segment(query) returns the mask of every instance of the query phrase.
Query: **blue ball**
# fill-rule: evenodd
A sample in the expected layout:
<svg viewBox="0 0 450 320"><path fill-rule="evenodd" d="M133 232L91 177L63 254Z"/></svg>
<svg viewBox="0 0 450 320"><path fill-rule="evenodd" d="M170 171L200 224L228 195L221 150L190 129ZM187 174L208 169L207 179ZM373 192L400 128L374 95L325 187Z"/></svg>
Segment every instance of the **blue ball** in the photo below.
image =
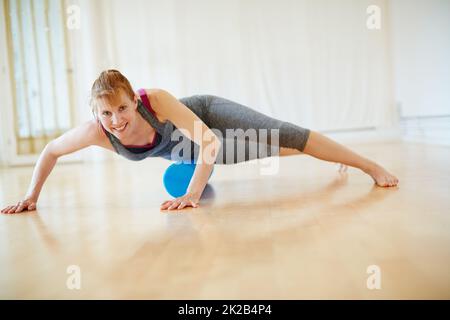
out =
<svg viewBox="0 0 450 320"><path fill-rule="evenodd" d="M172 197L179 197L185 194L194 173L196 167L196 163L188 163L176 162L178 163L171 164L166 170L163 176L163 183L166 190ZM210 176L211 178L212 171Z"/></svg>

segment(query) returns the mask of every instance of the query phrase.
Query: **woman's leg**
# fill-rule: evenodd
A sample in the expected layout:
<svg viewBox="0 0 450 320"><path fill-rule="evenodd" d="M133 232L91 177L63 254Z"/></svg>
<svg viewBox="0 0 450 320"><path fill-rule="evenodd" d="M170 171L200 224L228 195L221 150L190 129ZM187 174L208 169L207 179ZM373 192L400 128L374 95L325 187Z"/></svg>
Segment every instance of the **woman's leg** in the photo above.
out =
<svg viewBox="0 0 450 320"><path fill-rule="evenodd" d="M281 121L263 114L243 105L230 100L214 96L207 96L206 103L207 107L205 120L207 125L211 128L215 128L224 134L226 129L231 128L246 130L251 129L259 130L264 129L268 130L275 129L279 130L279 155L283 156L299 154L308 154L319 159L338 163L355 167L360 169L371 176L379 186L393 186L398 183L398 179L376 163L360 156L347 148L318 133L298 126L289 122ZM237 163L236 158L228 162L225 158L223 163Z"/></svg>
<svg viewBox="0 0 450 320"><path fill-rule="evenodd" d="M300 155L305 155L305 153L298 150L294 148L280 147L279 150L279 156L283 156Z"/></svg>
<svg viewBox="0 0 450 320"><path fill-rule="evenodd" d="M239 159L236 157L236 152L233 152L233 147L225 143L222 145L224 157L230 155L229 159L221 159L220 163L231 164L263 157L279 155L279 151L283 155L300 154L304 148L309 134L309 130L298 126L291 123L270 117L246 106L224 98L208 95L205 101L206 108L204 112L203 120L211 129L220 131L222 137L226 137L228 130L234 131L237 135L234 148L237 150L245 150L245 158L239 153ZM255 152L255 141L262 143L257 148L259 152ZM233 142L232 138L228 136L228 142ZM248 134L248 138L244 136ZM275 139L272 143L272 138ZM232 154L235 154L233 159Z"/></svg>
<svg viewBox="0 0 450 320"><path fill-rule="evenodd" d="M399 183L398 179L387 171L381 166L370 160L361 156L340 144L315 131L311 131L305 147L303 153L307 154L322 160L339 163L357 168L368 174L373 178L377 185L384 187L395 186Z"/></svg>

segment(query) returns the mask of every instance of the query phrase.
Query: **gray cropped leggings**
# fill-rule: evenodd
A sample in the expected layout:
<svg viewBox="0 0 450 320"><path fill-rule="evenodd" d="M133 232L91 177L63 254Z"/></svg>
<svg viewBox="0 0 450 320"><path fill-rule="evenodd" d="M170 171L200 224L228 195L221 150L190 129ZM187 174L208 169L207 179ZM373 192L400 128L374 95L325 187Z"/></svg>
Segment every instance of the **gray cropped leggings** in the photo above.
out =
<svg viewBox="0 0 450 320"><path fill-rule="evenodd" d="M216 161L217 164L229 164L242 162L258 158L263 158L278 155L280 147L292 148L303 152L311 131L288 122L282 121L268 116L239 103L220 97L212 95L197 95L184 99L179 99L193 110L205 123L222 141L222 146ZM193 105L202 105L201 111Z"/></svg>

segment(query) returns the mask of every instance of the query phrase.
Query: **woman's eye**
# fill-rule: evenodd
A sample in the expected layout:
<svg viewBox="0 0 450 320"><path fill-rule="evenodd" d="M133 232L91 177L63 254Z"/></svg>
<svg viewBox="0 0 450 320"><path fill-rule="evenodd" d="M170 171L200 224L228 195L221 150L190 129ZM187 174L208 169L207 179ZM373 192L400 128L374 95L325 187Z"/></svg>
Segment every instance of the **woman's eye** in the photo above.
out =
<svg viewBox="0 0 450 320"><path fill-rule="evenodd" d="M122 111L126 109L126 106L121 106L119 109L119 111Z"/></svg>
<svg viewBox="0 0 450 320"><path fill-rule="evenodd" d="M108 111L106 111L102 113L104 116L109 116L110 114L110 112Z"/></svg>

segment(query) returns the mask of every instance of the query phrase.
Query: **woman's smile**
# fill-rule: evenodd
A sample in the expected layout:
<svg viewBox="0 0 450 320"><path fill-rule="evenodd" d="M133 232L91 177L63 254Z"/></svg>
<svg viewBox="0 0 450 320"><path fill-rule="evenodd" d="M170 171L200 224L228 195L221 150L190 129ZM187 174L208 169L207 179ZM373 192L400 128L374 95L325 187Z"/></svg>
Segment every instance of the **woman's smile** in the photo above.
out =
<svg viewBox="0 0 450 320"><path fill-rule="evenodd" d="M119 127L113 127L112 129L117 132L121 133L124 132L127 127L128 123L128 122L124 124Z"/></svg>

